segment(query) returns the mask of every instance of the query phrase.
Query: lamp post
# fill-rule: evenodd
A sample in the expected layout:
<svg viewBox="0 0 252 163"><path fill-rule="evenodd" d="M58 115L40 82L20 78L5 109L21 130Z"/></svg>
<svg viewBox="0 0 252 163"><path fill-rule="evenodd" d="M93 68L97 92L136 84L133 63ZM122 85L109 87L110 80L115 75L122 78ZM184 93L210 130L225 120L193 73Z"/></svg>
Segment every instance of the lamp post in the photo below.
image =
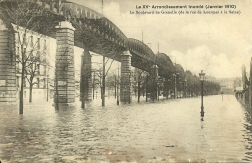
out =
<svg viewBox="0 0 252 163"><path fill-rule="evenodd" d="M117 80L116 82L117 78L116 80L116 75L114 75L115 79L114 86L114 95L116 99L116 97L117 89L116 91L117 85Z"/></svg>
<svg viewBox="0 0 252 163"><path fill-rule="evenodd" d="M200 74L199 72L199 75L201 83L201 117L204 117L204 112L203 99L203 84L205 73L204 74L202 69Z"/></svg>
<svg viewBox="0 0 252 163"><path fill-rule="evenodd" d="M93 88L92 90L93 94L93 99L94 101L94 97L95 85L95 79L96 81L95 76L95 71L93 71L93 86L92 84Z"/></svg>
<svg viewBox="0 0 252 163"><path fill-rule="evenodd" d="M117 92L117 97L116 95L117 101L117 105L119 105L119 87L120 83L118 82L120 82L119 73L119 63L118 61L117 74L117 86L116 84L117 88L116 86Z"/></svg>
<svg viewBox="0 0 252 163"><path fill-rule="evenodd" d="M116 97L117 101L117 105L119 105L119 76L118 78L117 85L116 90L117 88L116 94L117 92Z"/></svg>
<svg viewBox="0 0 252 163"><path fill-rule="evenodd" d="M185 79L184 85L184 89L185 93L184 92L185 97L183 98L187 98L187 80Z"/></svg>
<svg viewBox="0 0 252 163"><path fill-rule="evenodd" d="M148 100L148 90L149 82L148 84L149 80L149 76L147 74L146 78L146 82L145 86L146 92L145 90L146 96L146 103Z"/></svg>
<svg viewBox="0 0 252 163"><path fill-rule="evenodd" d="M175 73L173 74L174 78L174 99L176 99L177 93L177 83L176 79L179 74L180 73Z"/></svg>
<svg viewBox="0 0 252 163"><path fill-rule="evenodd" d="M168 87L166 91L167 91L167 100L169 98L170 92L170 85L172 80L169 79L167 80L168 84L167 82Z"/></svg>
<svg viewBox="0 0 252 163"><path fill-rule="evenodd" d="M179 97L181 100L183 93L184 95L183 91L184 92L183 88L184 90L184 82L181 81L179 82L180 86L179 84L180 89L179 93ZM181 90L182 90L182 91L181 92Z"/></svg>
<svg viewBox="0 0 252 163"><path fill-rule="evenodd" d="M47 78L46 85L47 92L46 97L48 103L49 91L48 93L49 89L49 86L48 88L49 84L49 65L48 68L46 67L47 70L46 73Z"/></svg>
<svg viewBox="0 0 252 163"><path fill-rule="evenodd" d="M158 102L159 100L159 93L160 89L159 91L160 87L159 84L160 86L159 79L157 82L157 94L156 92L157 96L156 94L157 98Z"/></svg>

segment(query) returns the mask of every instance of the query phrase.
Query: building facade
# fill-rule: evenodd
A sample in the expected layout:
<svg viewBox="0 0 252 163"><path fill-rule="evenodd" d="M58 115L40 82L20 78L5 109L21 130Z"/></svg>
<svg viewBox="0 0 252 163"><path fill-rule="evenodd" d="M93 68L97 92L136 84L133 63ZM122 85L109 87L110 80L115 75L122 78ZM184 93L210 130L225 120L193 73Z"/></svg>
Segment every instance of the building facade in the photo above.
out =
<svg viewBox="0 0 252 163"><path fill-rule="evenodd" d="M217 80L221 87L221 92L225 93L226 94L233 94L234 92L234 80L236 79L232 78L221 78L217 79Z"/></svg>
<svg viewBox="0 0 252 163"><path fill-rule="evenodd" d="M33 99L41 99L41 98L45 99L51 96L52 88L50 87L51 83L51 79L49 79L53 76L49 74L51 69L54 71L51 59L50 54L50 38L44 35L42 35L32 31L30 31L24 34L24 30L20 27L17 28L14 24L13 26L16 32L15 33L15 43L16 65L16 81L17 97L18 99L21 83L22 61L21 62L22 49L25 54L25 59L26 61L25 67L24 94L24 99L28 99L30 92L30 87L32 87L32 92Z"/></svg>

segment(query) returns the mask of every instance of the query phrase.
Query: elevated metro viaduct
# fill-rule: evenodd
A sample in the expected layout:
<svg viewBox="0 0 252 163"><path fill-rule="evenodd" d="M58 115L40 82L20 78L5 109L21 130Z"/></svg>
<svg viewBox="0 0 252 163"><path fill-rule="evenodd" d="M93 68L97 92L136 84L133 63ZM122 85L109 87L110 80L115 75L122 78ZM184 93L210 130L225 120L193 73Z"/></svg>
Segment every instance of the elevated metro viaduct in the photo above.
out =
<svg viewBox="0 0 252 163"><path fill-rule="evenodd" d="M121 62L121 74L120 97L120 101L128 101L131 93L130 82L130 70L131 66L150 72L152 68L159 68L158 75L168 80L174 71L174 67L169 57L163 53L155 55L151 49L141 41L131 38L127 38L119 28L104 16L93 10L81 5L66 1L54 0L56 1L46 0L2 0L0 3L1 8L8 8L13 11L17 9L20 3L39 7L46 12L45 13L50 15L50 19L42 15L37 19L32 19L33 23L38 23L42 21L55 25L55 28L48 33L43 33L47 23L43 23L40 28L36 28L36 32L55 38L57 42L55 70L55 77L57 80L56 90L58 90L60 99L59 103L73 103L75 100L74 61L73 63L74 53L74 46L76 46L84 49L84 53L82 54L81 79L81 93L84 93L86 99L91 99L92 94L91 87L91 58L90 51L116 60ZM1 94L0 101L3 102L12 102L16 101L15 74L15 48L13 38L14 31L11 25L16 23L8 13L1 10L0 15L1 22L0 35L1 40L0 49L0 69L4 68L8 71L0 71L0 81L4 81L0 88ZM23 19L23 22L19 22L18 26L25 26L27 19ZM67 83L67 89L60 84L58 83Z"/></svg>

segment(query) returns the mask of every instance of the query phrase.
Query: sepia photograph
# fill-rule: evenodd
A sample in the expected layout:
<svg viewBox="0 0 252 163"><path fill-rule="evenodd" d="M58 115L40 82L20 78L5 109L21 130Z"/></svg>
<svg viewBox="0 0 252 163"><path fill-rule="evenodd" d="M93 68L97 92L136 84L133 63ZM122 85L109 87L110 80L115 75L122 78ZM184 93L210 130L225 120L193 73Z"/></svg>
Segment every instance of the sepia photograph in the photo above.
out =
<svg viewBox="0 0 252 163"><path fill-rule="evenodd" d="M252 163L252 16L252 0L82 0L0 0L0 163L217 163Z"/></svg>

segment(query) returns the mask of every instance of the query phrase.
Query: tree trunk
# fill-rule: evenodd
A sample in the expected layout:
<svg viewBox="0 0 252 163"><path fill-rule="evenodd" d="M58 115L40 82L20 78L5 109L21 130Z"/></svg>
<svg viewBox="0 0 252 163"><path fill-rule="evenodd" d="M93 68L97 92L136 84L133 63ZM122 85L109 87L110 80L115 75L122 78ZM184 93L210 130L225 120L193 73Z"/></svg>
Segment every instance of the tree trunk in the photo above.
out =
<svg viewBox="0 0 252 163"><path fill-rule="evenodd" d="M85 108L85 93L87 89L86 88L87 75L84 73L92 73L90 72L85 72L85 68L86 66L84 62L84 60L86 56L85 51L81 56L81 72L80 87L80 94L81 108Z"/></svg>
<svg viewBox="0 0 252 163"><path fill-rule="evenodd" d="M32 80L30 80L31 84L30 82L29 93L29 101L31 104L32 100L32 91L33 85Z"/></svg>
<svg viewBox="0 0 252 163"><path fill-rule="evenodd" d="M141 94L140 89L140 77L138 77L138 104L140 101L140 92Z"/></svg>
<svg viewBox="0 0 252 163"><path fill-rule="evenodd" d="M117 84L116 90L117 88L117 90L116 94L117 92L116 96L117 100L117 105L119 105L119 78Z"/></svg>
<svg viewBox="0 0 252 163"><path fill-rule="evenodd" d="M24 75L25 63L22 63L21 78L21 88L20 92L19 107L19 114L23 114L23 97L24 83Z"/></svg>
<svg viewBox="0 0 252 163"><path fill-rule="evenodd" d="M142 95L144 98L145 94L145 88L143 86L142 91Z"/></svg>
<svg viewBox="0 0 252 163"><path fill-rule="evenodd" d="M105 106L105 56L103 56L103 67L102 80L102 106Z"/></svg>
<svg viewBox="0 0 252 163"><path fill-rule="evenodd" d="M59 108L59 100L58 87L58 77L57 79L58 75L56 75L55 80L56 94L56 99L54 100L55 102L55 109L58 110Z"/></svg>
<svg viewBox="0 0 252 163"><path fill-rule="evenodd" d="M115 79L114 90L115 88L114 95L116 99L116 84L117 84L116 80L117 80L115 75Z"/></svg>
<svg viewBox="0 0 252 163"><path fill-rule="evenodd" d="M148 84L149 86L148 81L149 83L148 79L149 77L147 75L146 79L146 83L145 88L146 86L145 90L146 98L146 103L148 100L148 95L147 97L148 93Z"/></svg>
<svg viewBox="0 0 252 163"><path fill-rule="evenodd" d="M81 79L82 77L81 82L82 80L81 85L82 90L81 93L81 108L84 109L85 109L85 101L86 103L85 94L87 88L85 86L86 83L84 82L86 77L84 76L86 75L82 75Z"/></svg>
<svg viewBox="0 0 252 163"><path fill-rule="evenodd" d="M82 92L82 98L81 103L82 101L81 105L81 108L85 108L85 94L86 93Z"/></svg>
<svg viewBox="0 0 252 163"><path fill-rule="evenodd" d="M93 88L93 99L94 101L94 96L95 90L94 92L95 88L95 71L93 74L93 86L92 84Z"/></svg>
<svg viewBox="0 0 252 163"><path fill-rule="evenodd" d="M47 76L47 87L46 85L47 92L46 97L47 95L47 103L49 98L49 94L48 90L49 92L48 83L48 74ZM48 72L47 71L47 73L48 73Z"/></svg>

